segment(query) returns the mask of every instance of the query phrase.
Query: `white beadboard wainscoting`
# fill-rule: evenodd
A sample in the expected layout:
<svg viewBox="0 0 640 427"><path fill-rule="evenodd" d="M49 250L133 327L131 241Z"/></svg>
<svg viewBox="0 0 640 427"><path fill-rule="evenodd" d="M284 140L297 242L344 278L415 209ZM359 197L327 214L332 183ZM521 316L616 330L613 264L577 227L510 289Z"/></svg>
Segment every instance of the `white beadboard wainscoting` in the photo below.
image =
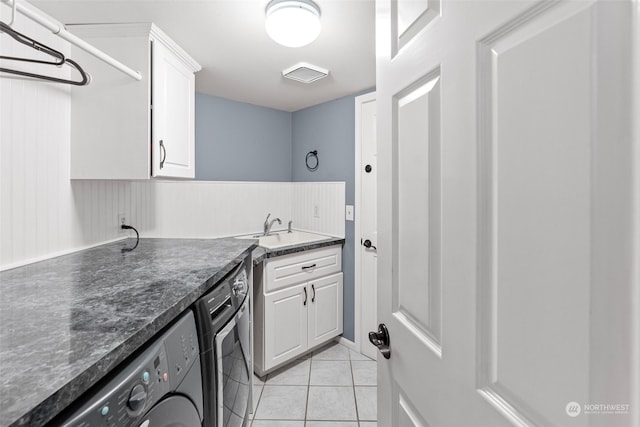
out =
<svg viewBox="0 0 640 427"><path fill-rule="evenodd" d="M346 182L303 182L291 183L293 192L292 215L294 222L293 227L303 230L345 238L345 228ZM318 206L319 217L313 215L314 206Z"/></svg>
<svg viewBox="0 0 640 427"><path fill-rule="evenodd" d="M73 182L69 181L70 117L71 96L68 85L10 77L3 74L0 79L0 269L5 269L102 243L121 237L113 219L118 211L131 211L132 194L132 184L125 182ZM15 29L66 54L70 51L68 44L44 28L19 14L14 25ZM4 55L30 57L38 56L35 51L6 36L0 38L0 50ZM71 78L68 67L50 67L40 68L36 65L5 62L2 66L15 67L35 72L54 73L59 77Z"/></svg>
<svg viewBox="0 0 640 427"><path fill-rule="evenodd" d="M345 237L345 182L327 182L321 183L297 182L292 184L292 211L291 216L294 220L293 228L341 237ZM315 211L317 206L317 216Z"/></svg>
<svg viewBox="0 0 640 427"><path fill-rule="evenodd" d="M125 214L128 223L137 228L142 237L161 238L215 238L260 232L267 213L271 213L271 219L279 217L283 225L274 224L274 230L286 228L288 221L293 220L293 228L341 237L345 235L344 211L345 183L194 182L183 181L173 182L69 181L63 172L45 179L45 173L27 162L23 162L20 167L2 168L1 208L2 240L0 256L0 271L115 240L134 233L119 231L117 223L118 214ZM9 152L3 143L3 163Z"/></svg>
<svg viewBox="0 0 640 427"><path fill-rule="evenodd" d="M148 189L139 193L146 193L150 214L142 225L142 229L144 237L173 237L206 238L230 236L260 232L267 214L271 213L270 219L281 218L282 225L274 224L273 230L286 228L289 220L293 220L293 228L335 236L344 237L345 229L344 215L345 195L345 182L296 183L284 182L233 182L185 181L159 181L148 183L134 183L134 189L138 186ZM315 205L318 212L317 217L313 216ZM143 208L136 203L138 209Z"/></svg>

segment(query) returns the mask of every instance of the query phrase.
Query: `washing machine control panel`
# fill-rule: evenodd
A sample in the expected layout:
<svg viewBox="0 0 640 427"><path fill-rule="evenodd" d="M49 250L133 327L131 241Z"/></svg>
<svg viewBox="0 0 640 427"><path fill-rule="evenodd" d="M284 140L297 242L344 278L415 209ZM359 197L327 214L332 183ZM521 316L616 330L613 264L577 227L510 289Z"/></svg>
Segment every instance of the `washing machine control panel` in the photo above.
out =
<svg viewBox="0 0 640 427"><path fill-rule="evenodd" d="M143 420L145 414L166 396L176 390L194 363L199 361L199 351L193 315L190 311L166 332L132 361L118 374L99 390L70 417L62 425L70 427L119 427L138 426ZM198 365L198 376L200 371Z"/></svg>

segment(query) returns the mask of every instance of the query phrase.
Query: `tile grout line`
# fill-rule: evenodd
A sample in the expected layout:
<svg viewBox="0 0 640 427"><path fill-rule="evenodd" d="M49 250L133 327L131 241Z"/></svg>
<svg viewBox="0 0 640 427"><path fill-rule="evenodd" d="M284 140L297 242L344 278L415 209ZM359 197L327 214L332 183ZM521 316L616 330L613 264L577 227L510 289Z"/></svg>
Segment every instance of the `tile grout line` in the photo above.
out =
<svg viewBox="0 0 640 427"><path fill-rule="evenodd" d="M266 383L266 376L265 378L265 382L263 382L260 393L259 394L258 400L258 404L260 404L261 399L265 389ZM256 406L256 407L252 423L253 425L253 420L255 420L257 412L258 406Z"/></svg>
<svg viewBox="0 0 640 427"><path fill-rule="evenodd" d="M309 360L309 371L307 385L307 393L305 407L304 421L303 426L306 427L307 423L308 406L309 402L310 388L310 381L312 368L313 360L313 351Z"/></svg>
<svg viewBox="0 0 640 427"><path fill-rule="evenodd" d="M333 362L348 361L351 378L351 382L355 411L355 420L352 421L342 420L342 422L352 423L356 427L361 426L364 421L360 419L356 391L355 376L352 355L348 348L345 359L335 356L327 360L321 359L315 360L319 362ZM307 377L307 393L305 401L305 405L304 414L301 426L304 427L310 426L308 417L309 415L310 393L312 370L314 363L315 350L310 356L303 359L309 359L309 365ZM262 404L261 400L266 388L269 376L267 375L257 399L256 410L249 426L255 425L256 417L258 406ZM273 387L285 387L294 386L294 384L274 384ZM341 387L329 384L325 384L318 387ZM323 423L332 422L341 422L341 420L324 420ZM296 421L296 420L285 418L280 421Z"/></svg>
<svg viewBox="0 0 640 427"><path fill-rule="evenodd" d="M352 360L351 356L351 352L349 350L349 363L351 374L353 389L354 403L356 411L356 421L358 425L359 427L360 425L360 421L358 407L356 392L355 385L355 380L353 370Z"/></svg>
<svg viewBox="0 0 640 427"><path fill-rule="evenodd" d="M264 387L267 381L263 381L261 389L256 403L254 406L252 415L251 424L249 425L253 426L256 417L257 411L261 398L262 394L264 391ZM254 382L254 387L255 385L255 380ZM252 392L253 394L253 389Z"/></svg>

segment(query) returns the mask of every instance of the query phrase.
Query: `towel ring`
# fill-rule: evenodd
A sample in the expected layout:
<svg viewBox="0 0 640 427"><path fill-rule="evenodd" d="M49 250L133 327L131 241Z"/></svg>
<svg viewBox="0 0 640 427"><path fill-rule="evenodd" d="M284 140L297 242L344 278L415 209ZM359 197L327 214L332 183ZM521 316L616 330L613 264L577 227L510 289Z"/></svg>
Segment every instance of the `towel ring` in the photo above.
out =
<svg viewBox="0 0 640 427"><path fill-rule="evenodd" d="M318 151L317 150L313 150L313 151L308 152L305 159L306 166L308 170L313 172L317 170L319 165ZM315 158L315 164L314 166L310 165L310 159L312 159L314 158ZM314 162L311 160L312 165Z"/></svg>

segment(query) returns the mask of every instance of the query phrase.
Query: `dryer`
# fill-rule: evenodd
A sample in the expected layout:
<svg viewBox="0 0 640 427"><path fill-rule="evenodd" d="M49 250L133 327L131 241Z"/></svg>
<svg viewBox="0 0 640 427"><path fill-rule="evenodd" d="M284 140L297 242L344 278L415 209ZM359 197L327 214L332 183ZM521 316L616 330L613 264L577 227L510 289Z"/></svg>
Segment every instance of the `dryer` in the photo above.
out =
<svg viewBox="0 0 640 427"><path fill-rule="evenodd" d="M252 323L250 289L250 269L252 264L249 256L199 300L194 305L198 327L201 352L205 406L204 427L245 427L250 424L250 416L252 397L253 366L252 361Z"/></svg>
<svg viewBox="0 0 640 427"><path fill-rule="evenodd" d="M61 422L62 426L75 427L91 427L95 426L114 427L161 427L165 426L180 427L201 427L203 420L203 394L199 347L193 312L189 311L155 340L136 357L117 371L114 377L96 391L70 416Z"/></svg>

